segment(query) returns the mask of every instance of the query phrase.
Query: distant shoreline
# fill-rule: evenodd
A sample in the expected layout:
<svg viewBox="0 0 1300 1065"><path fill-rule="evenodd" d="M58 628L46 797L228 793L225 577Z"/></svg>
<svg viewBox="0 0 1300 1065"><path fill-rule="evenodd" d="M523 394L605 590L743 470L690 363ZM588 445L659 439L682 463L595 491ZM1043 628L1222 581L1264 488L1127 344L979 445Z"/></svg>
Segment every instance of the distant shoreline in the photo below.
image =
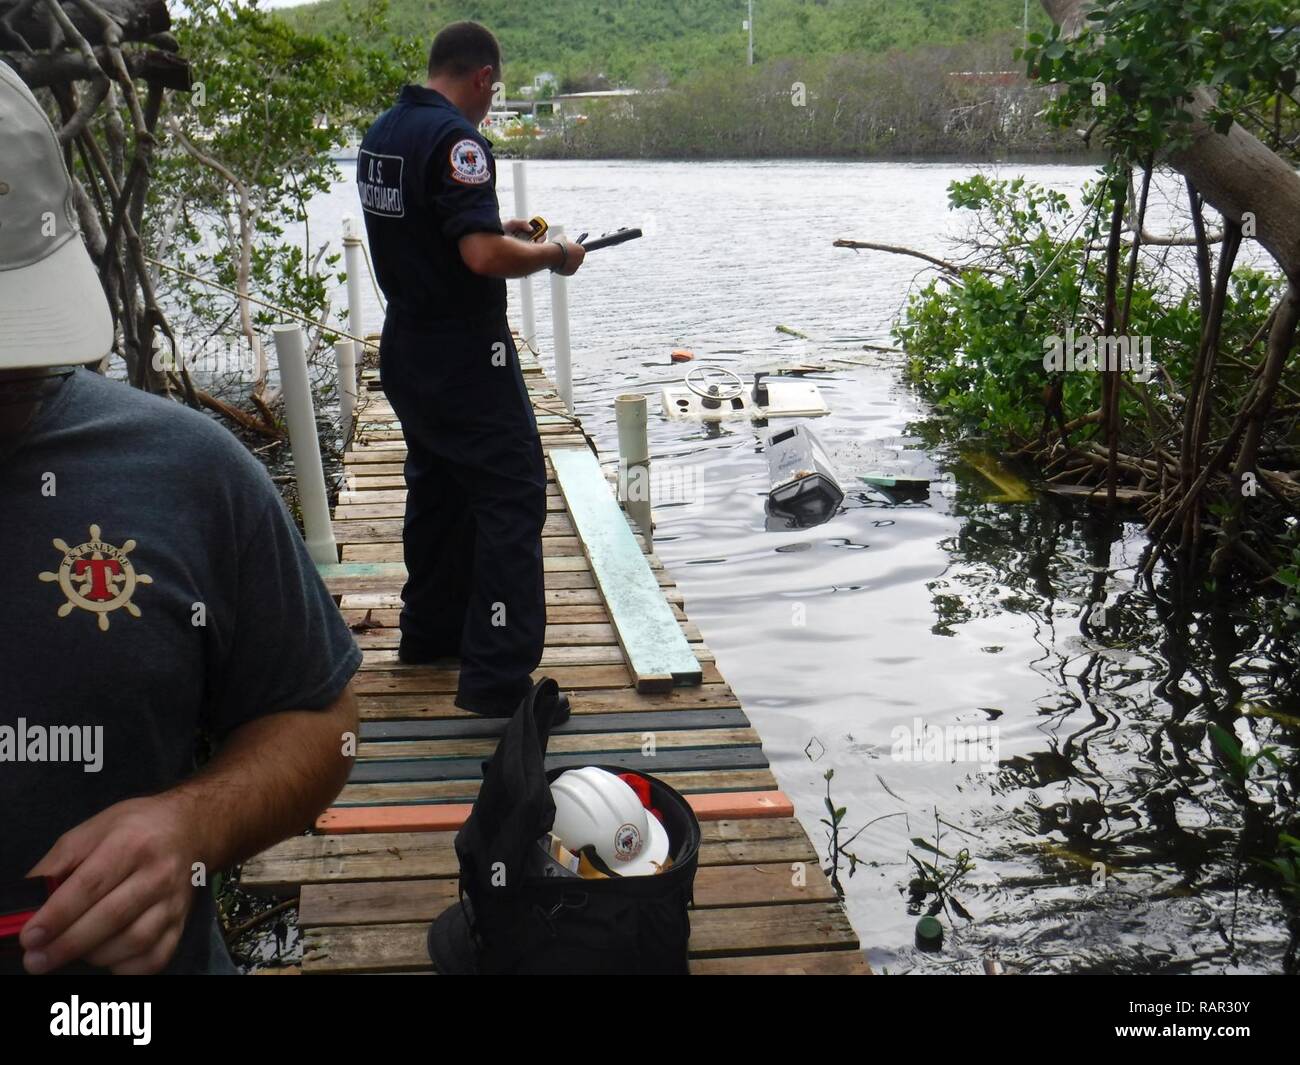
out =
<svg viewBox="0 0 1300 1065"><path fill-rule="evenodd" d="M819 156L778 154L705 157L664 155L629 156L625 155L578 155L531 152L516 153L496 141L493 154L501 160L553 161L595 163L634 162L690 163L779 163L800 162L828 164L860 163L866 162L914 164L1040 165L1044 164L1099 165L1106 160L1101 153L1019 152L1007 155L946 153L940 154L880 154Z"/></svg>

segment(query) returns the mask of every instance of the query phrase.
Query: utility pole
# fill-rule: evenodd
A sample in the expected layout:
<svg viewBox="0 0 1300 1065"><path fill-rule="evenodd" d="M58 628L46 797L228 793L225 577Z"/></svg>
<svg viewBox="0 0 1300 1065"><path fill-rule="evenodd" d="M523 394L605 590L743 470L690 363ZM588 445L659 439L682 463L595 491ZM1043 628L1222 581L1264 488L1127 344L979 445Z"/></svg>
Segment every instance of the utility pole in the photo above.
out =
<svg viewBox="0 0 1300 1065"><path fill-rule="evenodd" d="M744 27L748 32L748 65L752 66L754 63L754 31L753 8L753 0L748 0L748 18L745 20Z"/></svg>

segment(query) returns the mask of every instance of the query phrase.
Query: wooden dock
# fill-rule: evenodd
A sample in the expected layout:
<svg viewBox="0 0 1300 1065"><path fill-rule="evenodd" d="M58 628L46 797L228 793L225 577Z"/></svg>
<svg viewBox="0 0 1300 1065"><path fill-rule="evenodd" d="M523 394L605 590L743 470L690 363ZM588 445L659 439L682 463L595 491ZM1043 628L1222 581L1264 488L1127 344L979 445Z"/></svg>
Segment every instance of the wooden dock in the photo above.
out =
<svg viewBox="0 0 1300 1065"><path fill-rule="evenodd" d="M477 792L482 761L491 755L505 722L474 717L453 707L455 670L404 666L396 658L401 587L404 441L396 418L372 370L366 373L356 442L345 456L345 485L334 517L341 562L321 569L363 651L364 662L353 683L362 707L357 766L334 807L319 818L315 835L294 838L244 863L241 887L281 897L298 896L304 973L430 972L424 937L429 922L456 898L457 863L452 842ZM869 971L853 930L787 797L779 791L757 734L683 608L682 596L658 559L641 543L649 568L699 665L699 683L656 691L638 690L614 624L550 461L550 450L592 447L535 360L525 358L524 369L548 460L548 515L543 535L548 629L539 675L552 676L571 698L573 717L550 738L547 766L597 762L645 769L686 794L700 818L703 838L692 917L691 970L699 974L750 973L865 974Z"/></svg>

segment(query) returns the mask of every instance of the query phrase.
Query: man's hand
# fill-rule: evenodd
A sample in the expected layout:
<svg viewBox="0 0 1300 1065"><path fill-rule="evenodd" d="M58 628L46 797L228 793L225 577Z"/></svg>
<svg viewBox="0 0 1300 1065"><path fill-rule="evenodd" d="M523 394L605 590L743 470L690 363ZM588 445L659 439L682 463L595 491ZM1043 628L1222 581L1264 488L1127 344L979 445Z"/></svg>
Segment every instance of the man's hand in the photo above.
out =
<svg viewBox="0 0 1300 1065"><path fill-rule="evenodd" d="M506 235L514 237L521 237L525 239L531 239L532 231L531 221L519 219L510 219L503 222L503 228Z"/></svg>
<svg viewBox="0 0 1300 1065"><path fill-rule="evenodd" d="M66 878L19 935L29 972L48 972L79 959L121 974L156 973L174 956L191 907L193 862L203 862L209 873L228 868L307 827L339 792L349 775L359 726L356 699L349 684L330 707L309 711L285 711L254 719L231 731L207 765L192 777L159 795L120 802L65 833L28 875Z"/></svg>
<svg viewBox="0 0 1300 1065"><path fill-rule="evenodd" d="M28 923L20 936L24 965L30 973L46 973L78 959L120 974L147 974L159 972L174 955L192 904L191 864L202 851L198 810L186 797L168 794L120 802L65 833L28 875L67 878Z"/></svg>
<svg viewBox="0 0 1300 1065"><path fill-rule="evenodd" d="M565 239L553 241L558 244L563 244L567 251L567 257L564 261L562 266L557 266L553 268L555 272L564 276L573 276L585 261L586 250L582 245Z"/></svg>

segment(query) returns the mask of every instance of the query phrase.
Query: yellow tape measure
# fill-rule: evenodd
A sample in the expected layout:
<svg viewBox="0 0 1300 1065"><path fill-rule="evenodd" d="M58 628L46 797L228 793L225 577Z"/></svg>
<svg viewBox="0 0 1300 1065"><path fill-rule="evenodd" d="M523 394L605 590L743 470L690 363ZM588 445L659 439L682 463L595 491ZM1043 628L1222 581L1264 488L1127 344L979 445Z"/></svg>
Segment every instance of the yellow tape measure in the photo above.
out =
<svg viewBox="0 0 1300 1065"><path fill-rule="evenodd" d="M548 224L545 219L540 216L535 216L529 220L532 231L529 239L533 242L540 242L544 240L549 228Z"/></svg>

